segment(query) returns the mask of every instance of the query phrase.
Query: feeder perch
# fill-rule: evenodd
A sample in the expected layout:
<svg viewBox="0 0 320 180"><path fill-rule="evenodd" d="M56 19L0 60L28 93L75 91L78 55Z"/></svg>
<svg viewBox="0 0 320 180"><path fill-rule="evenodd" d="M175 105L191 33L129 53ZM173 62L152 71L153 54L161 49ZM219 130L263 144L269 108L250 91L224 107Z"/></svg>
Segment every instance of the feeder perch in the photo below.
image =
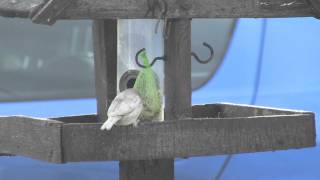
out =
<svg viewBox="0 0 320 180"><path fill-rule="evenodd" d="M93 33L95 64L95 74L97 105L97 115L91 115L64 117L51 119L42 119L31 117L16 116L10 117L0 117L0 154L20 155L55 163L119 160L121 180L142 180L147 179L172 180L174 176L174 158L183 157L230 154L259 152L302 148L315 146L315 118L312 112L279 109L226 103L191 106L191 18L260 17L286 17L315 16L319 15L319 2L315 0L297 0L289 3L285 0L246 0L242 1L230 0L82 0L0 0L0 16L30 18L35 23L52 25L59 19L93 19ZM165 97L164 122L141 122L137 128L129 127L115 127L109 132L99 130L103 121L107 119L106 110L117 93L117 60L118 28L117 19L138 19L165 19L166 24L165 28L164 49L165 58L164 65L164 87Z"/></svg>
<svg viewBox="0 0 320 180"><path fill-rule="evenodd" d="M100 131L101 123L97 123L97 115L76 116L47 119L42 119L20 116L0 118L0 153L26 156L55 163L76 162L82 161L133 160L170 159L177 157L184 157L243 153L280 150L315 146L314 114L309 112L274 109L262 107L223 103L192 107L193 117L188 119L167 121L155 123L148 122L140 123L137 128L127 127L114 127L110 132Z"/></svg>

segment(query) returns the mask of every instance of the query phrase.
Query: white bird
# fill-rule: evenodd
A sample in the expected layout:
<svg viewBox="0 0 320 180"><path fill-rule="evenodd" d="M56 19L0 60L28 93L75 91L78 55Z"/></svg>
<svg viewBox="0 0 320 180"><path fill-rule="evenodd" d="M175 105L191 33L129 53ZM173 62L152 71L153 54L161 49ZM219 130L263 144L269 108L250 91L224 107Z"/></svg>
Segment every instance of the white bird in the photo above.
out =
<svg viewBox="0 0 320 180"><path fill-rule="evenodd" d="M130 125L137 126L140 119L153 121L156 120L160 120L160 118L156 118L160 115L161 105L162 103L161 98L161 94L159 90L155 76L155 74L152 70L147 57L145 50L140 53L140 56L143 60L145 68L142 69L139 73L132 89L128 89L118 94L111 104L109 108L107 113L108 117L107 121L102 125L101 130L109 130L115 125Z"/></svg>
<svg viewBox="0 0 320 180"><path fill-rule="evenodd" d="M137 126L137 125L139 121L139 117L143 110L143 101L137 90L136 90L132 88L131 89L127 89L118 94L112 102L109 108L107 113L108 117L107 121L101 126L101 130L110 130L113 126L114 125L130 125Z"/></svg>

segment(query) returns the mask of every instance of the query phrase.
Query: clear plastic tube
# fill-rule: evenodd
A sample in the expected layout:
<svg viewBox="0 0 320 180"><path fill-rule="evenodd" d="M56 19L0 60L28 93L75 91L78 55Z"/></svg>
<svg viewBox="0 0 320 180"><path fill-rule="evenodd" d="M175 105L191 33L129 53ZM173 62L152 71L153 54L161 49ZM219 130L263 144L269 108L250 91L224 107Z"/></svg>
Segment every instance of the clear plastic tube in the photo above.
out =
<svg viewBox="0 0 320 180"><path fill-rule="evenodd" d="M133 70L140 70L140 67L136 64L135 59L135 55L140 49L145 48L150 62L156 57L163 56L164 52L163 39L162 32L155 33L155 28L158 20L134 19L122 19L118 21L118 63L117 69L118 93L120 90L119 86L121 77L126 73ZM160 92L163 96L164 92L163 90L164 86L164 61L157 61L152 67L152 69L156 74L160 89ZM162 112L158 120L163 120L163 107ZM162 30L163 23L161 22L159 25L159 30Z"/></svg>

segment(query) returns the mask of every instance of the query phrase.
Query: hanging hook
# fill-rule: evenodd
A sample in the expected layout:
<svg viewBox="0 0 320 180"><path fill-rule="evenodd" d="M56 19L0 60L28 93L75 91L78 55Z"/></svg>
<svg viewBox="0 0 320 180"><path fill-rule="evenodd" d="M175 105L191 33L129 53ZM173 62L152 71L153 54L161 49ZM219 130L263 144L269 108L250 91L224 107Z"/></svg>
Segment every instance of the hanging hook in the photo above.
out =
<svg viewBox="0 0 320 180"><path fill-rule="evenodd" d="M157 35L159 24L160 24L160 20L162 19L166 19L166 15L168 7L168 5L166 1L164 0L158 0L158 2L160 9L160 13L158 17L158 20L155 27L155 32ZM164 24L164 29L166 25L167 24Z"/></svg>
<svg viewBox="0 0 320 180"><path fill-rule="evenodd" d="M147 0L147 4L148 8L144 16L147 17L151 12L151 16L154 17L156 12L156 8L158 7L160 12L159 17L163 17L167 12L168 5L166 1L164 0Z"/></svg>
<svg viewBox="0 0 320 180"><path fill-rule="evenodd" d="M204 42L203 41L203 46L207 47L210 51L210 55L208 59L202 60L200 59L196 53L192 52L191 51L191 56L193 56L198 62L202 64L206 64L210 62L213 59L214 55L214 51L212 47L208 43ZM146 68L147 67L139 63L139 57L140 53L141 53L146 50L144 49L146 48L143 48L137 52L135 56L135 60L137 65L142 68ZM150 64L150 68L151 67L155 64L156 61L161 60L165 61L165 56L160 56L162 57L158 57L154 58Z"/></svg>
<svg viewBox="0 0 320 180"><path fill-rule="evenodd" d="M156 16L156 8L158 8L159 12L159 16L158 14L157 18L158 19L155 26L155 30L154 31L156 35L158 32L159 26L161 19L164 19L163 33L163 37L166 38L167 38L167 20L166 16L168 9L168 2L167 4L166 0L147 0L147 5L148 7L147 11L144 16L147 17L151 12L151 16L154 17Z"/></svg>
<svg viewBox="0 0 320 180"><path fill-rule="evenodd" d="M208 44L209 43L203 42L203 46L207 47L210 51L210 55L208 59L202 60L200 59L196 53L192 52L191 51L191 56L193 56L198 62L202 64L206 64L212 60L214 56L214 52L213 48Z"/></svg>
<svg viewBox="0 0 320 180"><path fill-rule="evenodd" d="M146 66L145 66L141 64L140 65L139 58L140 52L141 54L144 50L145 52L145 48L143 48L137 52L135 58L136 63L138 66L142 68L146 68ZM152 62L150 63L150 67L152 67L155 63L156 61L161 60L165 61L165 57L163 55L162 57L158 57L154 58Z"/></svg>

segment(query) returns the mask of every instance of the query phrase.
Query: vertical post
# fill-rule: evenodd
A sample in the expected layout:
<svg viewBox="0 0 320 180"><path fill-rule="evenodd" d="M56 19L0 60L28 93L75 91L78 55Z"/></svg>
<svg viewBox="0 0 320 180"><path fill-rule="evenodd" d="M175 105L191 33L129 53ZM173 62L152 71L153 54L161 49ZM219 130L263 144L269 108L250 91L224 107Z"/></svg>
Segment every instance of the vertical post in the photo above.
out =
<svg viewBox="0 0 320 180"><path fill-rule="evenodd" d="M191 60L190 56L191 44L191 23L189 19L172 19L168 21L168 37L165 41L165 53L167 57L165 65L165 119L168 120L187 118L191 116ZM105 120L107 116L106 112L108 106L116 95L117 71L117 24L116 20L95 20L93 26L93 33L95 60L96 89L98 113L99 121ZM119 162L120 170L120 180L174 180L174 159L160 159L157 160L123 161Z"/></svg>
<svg viewBox="0 0 320 180"><path fill-rule="evenodd" d="M170 120L181 119L191 117L191 59L190 55L191 49L191 23L190 19L170 19L168 22L168 37L165 41L165 53L166 57L165 66L165 120ZM158 160L125 161L120 162L120 180L174 180L174 159L160 159Z"/></svg>
<svg viewBox="0 0 320 180"><path fill-rule="evenodd" d="M169 19L168 22L168 37L165 41L165 53L166 57L165 66L165 120L172 120L183 119L191 117L191 95L192 91L191 86L191 19Z"/></svg>
<svg viewBox="0 0 320 180"><path fill-rule="evenodd" d="M98 121L102 122L107 119L107 109L116 95L117 91L117 20L93 20L93 38L94 50L95 72L95 82L97 102L97 107Z"/></svg>

